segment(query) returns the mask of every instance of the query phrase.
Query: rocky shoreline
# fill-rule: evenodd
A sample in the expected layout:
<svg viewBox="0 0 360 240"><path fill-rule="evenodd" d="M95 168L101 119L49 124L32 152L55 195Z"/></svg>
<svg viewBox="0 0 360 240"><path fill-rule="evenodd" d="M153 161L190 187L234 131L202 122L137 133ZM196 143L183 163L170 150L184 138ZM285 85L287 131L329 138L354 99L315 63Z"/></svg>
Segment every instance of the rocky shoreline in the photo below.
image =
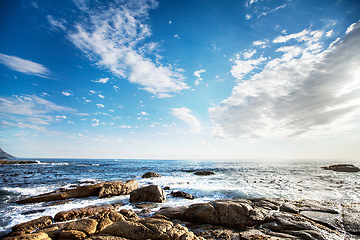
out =
<svg viewBox="0 0 360 240"><path fill-rule="evenodd" d="M41 202L48 202L52 204L60 204L74 198L80 198L95 196L102 198L120 195L128 195L131 203L141 206L142 210L128 210L119 204L110 204L90 206L57 213L54 217L50 216L44 216L34 220L16 225L4 239L8 240L23 239L92 239L96 240L157 239L165 240L222 239L240 239L244 240L265 239L277 240L286 239L359 239L360 231L360 204L356 203L348 205L308 200L293 201L282 199L259 198L219 200L179 207L163 207L153 214L150 209L152 202L166 202L166 195L163 189L156 185L152 185L139 188L136 179L124 183L119 181L94 184L49 193L31 197L18 201L19 204L25 204ZM183 191L179 196L190 199Z"/></svg>

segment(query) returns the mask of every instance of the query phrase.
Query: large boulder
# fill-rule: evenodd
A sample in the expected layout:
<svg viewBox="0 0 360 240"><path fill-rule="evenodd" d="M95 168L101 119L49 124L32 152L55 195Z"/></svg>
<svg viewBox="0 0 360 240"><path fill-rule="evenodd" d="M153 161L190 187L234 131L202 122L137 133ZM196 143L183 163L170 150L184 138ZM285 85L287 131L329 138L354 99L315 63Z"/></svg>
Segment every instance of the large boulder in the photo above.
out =
<svg viewBox="0 0 360 240"><path fill-rule="evenodd" d="M99 192L99 197L102 198L108 197L121 195L125 195L129 194L134 190L138 188L138 182L135 180L131 180L125 183L119 181L111 182L107 182L103 184Z"/></svg>
<svg viewBox="0 0 360 240"><path fill-rule="evenodd" d="M360 235L360 220L359 222L360 216L360 204L358 203L352 203L354 204L346 205L344 206L342 216L343 214L343 222L345 230L353 234Z"/></svg>
<svg viewBox="0 0 360 240"><path fill-rule="evenodd" d="M185 210L184 214L184 218L186 221L205 224L209 224L226 226L241 230L246 229L248 220L250 216L250 211L254 209L249 204L245 203L239 203L231 201L212 201L214 202L195 204L191 205Z"/></svg>
<svg viewBox="0 0 360 240"><path fill-rule="evenodd" d="M43 232L38 232L40 233L23 234L18 236L10 237L3 238L3 240L51 240L51 239L47 234Z"/></svg>
<svg viewBox="0 0 360 240"><path fill-rule="evenodd" d="M360 170L359 168L354 166L355 165L349 164L335 164L337 165L332 165L325 167L321 167L326 170L331 170L339 172L359 172Z"/></svg>
<svg viewBox="0 0 360 240"><path fill-rule="evenodd" d="M66 225L65 230L74 230L83 232L87 235L90 235L95 233L97 229L98 222L96 220L87 218L86 218L70 222Z"/></svg>
<svg viewBox="0 0 360 240"><path fill-rule="evenodd" d="M163 189L160 187L156 185L151 185L145 187L139 188L135 190L130 193L130 202L144 202L142 201L149 202L159 202L161 203L166 201L166 197Z"/></svg>
<svg viewBox="0 0 360 240"><path fill-rule="evenodd" d="M161 177L163 176L159 174L154 172L146 172L148 173L143 174L142 178L152 178L157 177Z"/></svg>

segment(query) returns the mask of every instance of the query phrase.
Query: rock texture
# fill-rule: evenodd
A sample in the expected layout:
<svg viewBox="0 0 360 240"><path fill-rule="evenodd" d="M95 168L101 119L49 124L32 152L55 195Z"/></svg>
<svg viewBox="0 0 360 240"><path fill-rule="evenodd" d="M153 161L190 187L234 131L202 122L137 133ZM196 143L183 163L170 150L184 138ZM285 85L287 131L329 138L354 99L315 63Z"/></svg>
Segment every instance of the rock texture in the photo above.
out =
<svg viewBox="0 0 360 240"><path fill-rule="evenodd" d="M15 158L15 157L11 155L4 151L0 148L0 159L11 159Z"/></svg>
<svg viewBox="0 0 360 240"><path fill-rule="evenodd" d="M359 168L354 166L355 165L349 164L338 164L329 166L326 167L322 167L323 169L328 170L332 170L338 172L359 172L360 170Z"/></svg>
<svg viewBox="0 0 360 240"><path fill-rule="evenodd" d="M150 178L157 177L161 177L163 176L159 174L154 172L148 172L144 174L143 174L142 178Z"/></svg>
<svg viewBox="0 0 360 240"><path fill-rule="evenodd" d="M31 203L46 202L64 200L74 198L84 198L92 196L107 197L121 195L127 195L138 187L137 180L131 180L125 183L115 181L117 182L108 182L89 185L79 186L73 189L64 189L66 190L52 192L31 197L18 201L18 203L22 204Z"/></svg>
<svg viewBox="0 0 360 240"><path fill-rule="evenodd" d="M164 191L161 187L154 185L150 185L150 186L139 188L135 190L130 193L130 202L159 202L161 203L166 201L166 197Z"/></svg>
<svg viewBox="0 0 360 240"><path fill-rule="evenodd" d="M181 191L172 191L170 194L174 197L180 197L188 199L194 199L194 196L188 193Z"/></svg>
<svg viewBox="0 0 360 240"><path fill-rule="evenodd" d="M107 182L103 184L99 192L99 197L101 198L114 196L123 195L127 195L131 193L134 190L138 188L138 184L136 180L131 180L125 183L119 181L111 182Z"/></svg>
<svg viewBox="0 0 360 240"><path fill-rule="evenodd" d="M281 199L259 198L239 199L213 201L206 203L199 203L181 207L164 207L149 217L140 217L132 210L122 209L118 212L113 205L91 206L58 213L55 217L55 224L51 217L47 216L14 226L6 240L34 239L49 240L72 239L81 240L85 239L102 240L145 240L149 239L164 240L198 240L202 239L245 240L282 240L289 239L330 240L357 239L360 234L360 204L341 205L310 200L292 201ZM157 186L152 185L151 188L162 189Z"/></svg>

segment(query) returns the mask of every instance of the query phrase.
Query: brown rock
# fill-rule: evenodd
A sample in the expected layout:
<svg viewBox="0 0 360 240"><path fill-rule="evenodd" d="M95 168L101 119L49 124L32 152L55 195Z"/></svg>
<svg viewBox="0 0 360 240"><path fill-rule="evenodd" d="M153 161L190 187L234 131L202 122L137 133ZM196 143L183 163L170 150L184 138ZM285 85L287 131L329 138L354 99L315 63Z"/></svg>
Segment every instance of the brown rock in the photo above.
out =
<svg viewBox="0 0 360 240"><path fill-rule="evenodd" d="M75 230L83 232L88 235L94 234L96 232L98 223L97 221L93 219L85 218L86 219L76 220L78 221L69 222L65 228L65 230Z"/></svg>
<svg viewBox="0 0 360 240"><path fill-rule="evenodd" d="M106 205L95 205L82 208L75 209L67 211L57 213L53 219L57 222L67 221L87 217L93 216L100 213L104 211L113 210L115 210L113 206L109 204L104 204Z"/></svg>
<svg viewBox="0 0 360 240"><path fill-rule="evenodd" d="M52 224L52 220L53 220L51 216L44 216L37 219L32 220L28 222L18 224L12 227L12 231L15 232L22 232L29 233L36 229L44 227L49 225Z"/></svg>
<svg viewBox="0 0 360 240"><path fill-rule="evenodd" d="M140 223L128 221L124 221L122 222L118 222L111 225L107 227L100 232L100 234L107 234L115 236L123 237L131 239L144 240L148 239L152 239L153 235L154 235L152 231L153 230L151 230Z"/></svg>
<svg viewBox="0 0 360 240"><path fill-rule="evenodd" d="M128 240L128 239L121 237L114 236L110 235L94 235L96 236L92 236L86 239L87 240Z"/></svg>
<svg viewBox="0 0 360 240"><path fill-rule="evenodd" d="M89 185L76 187L76 188L63 191L62 192L58 191L48 193L36 196L30 197L19 201L17 202L21 204L32 203L43 202L56 201L68 199L73 198L83 198L91 196L98 196L103 183L98 183L100 184Z"/></svg>
<svg viewBox="0 0 360 240"><path fill-rule="evenodd" d="M131 180L125 183L119 181L111 182L107 182L103 184L99 192L99 197L101 198L115 196L122 195L126 195L138 188L138 184L136 180Z"/></svg>
<svg viewBox="0 0 360 240"><path fill-rule="evenodd" d="M163 176L159 174L154 172L149 172L145 173L142 177L143 178L150 178L157 177L161 177Z"/></svg>
<svg viewBox="0 0 360 240"><path fill-rule="evenodd" d="M8 237L2 239L4 240L51 240L51 239L46 233L42 232L38 232L38 233L25 234L17 236L12 237Z"/></svg>
<svg viewBox="0 0 360 240"><path fill-rule="evenodd" d="M59 239L67 239L82 240L86 238L87 236L84 232L75 230L62 230L59 235Z"/></svg>
<svg viewBox="0 0 360 240"><path fill-rule="evenodd" d="M149 202L164 202L166 201L166 197L163 189L158 186L154 185L150 185L150 186L140 188L135 190L130 193L130 202L140 202L144 201Z"/></svg>
<svg viewBox="0 0 360 240"><path fill-rule="evenodd" d="M181 191L172 191L170 194L174 197L180 197L188 199L192 199L190 200L194 199L194 196L188 193Z"/></svg>
<svg viewBox="0 0 360 240"><path fill-rule="evenodd" d="M98 232L102 230L108 226L116 222L120 221L124 221L126 220L124 216L120 213L116 211L112 210L108 210L110 211L105 211L98 214L99 215L94 216L94 219L98 222L97 229Z"/></svg>
<svg viewBox="0 0 360 240"><path fill-rule="evenodd" d="M180 207L164 207L159 209L155 214L156 215L162 215L167 217L170 219L176 219L183 220L184 218L184 214L187 207L183 206L178 206Z"/></svg>

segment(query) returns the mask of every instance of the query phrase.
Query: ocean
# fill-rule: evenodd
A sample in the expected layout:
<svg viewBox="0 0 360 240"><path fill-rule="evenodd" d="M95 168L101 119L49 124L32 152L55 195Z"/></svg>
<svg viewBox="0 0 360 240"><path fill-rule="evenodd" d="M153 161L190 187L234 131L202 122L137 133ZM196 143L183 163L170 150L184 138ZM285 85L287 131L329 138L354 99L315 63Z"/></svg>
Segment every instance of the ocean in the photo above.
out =
<svg viewBox="0 0 360 240"><path fill-rule="evenodd" d="M175 160L151 160L93 159L39 159L37 164L0 165L0 237L9 232L13 225L47 215L53 216L58 212L91 205L120 202L124 204L123 208L138 210L135 205L129 202L129 196L119 196L102 199L95 197L74 200L65 204L50 207L48 203L40 203L20 205L14 202L20 199L60 189L106 181L126 181L135 178L139 183L139 187L154 184L164 187L169 186L170 190L164 191L169 195L172 190L180 190L192 194L196 199L174 198L168 195L166 203L156 203L152 209L153 213L161 207L168 206L187 205L219 199L251 198L258 197L283 198L291 200L309 199L342 203L351 203L360 202L360 173L348 173L336 172L322 169L321 167L342 162L327 160L311 160L251 161ZM142 174L151 171L164 175L160 178L142 179ZM194 171L213 171L216 175L204 176L197 176ZM346 161L359 167L359 162Z"/></svg>

